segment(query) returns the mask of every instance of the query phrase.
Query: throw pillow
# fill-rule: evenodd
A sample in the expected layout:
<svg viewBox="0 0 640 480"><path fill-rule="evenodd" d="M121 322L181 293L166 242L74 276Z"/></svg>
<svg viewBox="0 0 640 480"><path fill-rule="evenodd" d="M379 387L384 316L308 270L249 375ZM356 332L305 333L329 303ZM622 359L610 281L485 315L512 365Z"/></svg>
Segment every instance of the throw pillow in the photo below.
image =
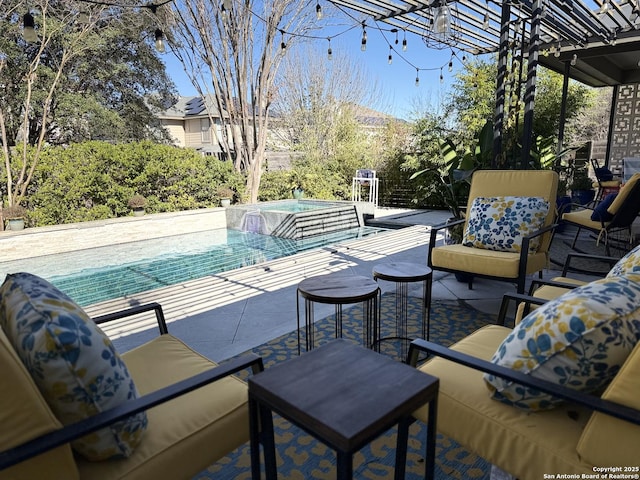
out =
<svg viewBox="0 0 640 480"><path fill-rule="evenodd" d="M596 176L596 178L600 181L609 181L613 180L614 175L613 174L608 168L604 167L594 168L594 172Z"/></svg>
<svg viewBox="0 0 640 480"><path fill-rule="evenodd" d="M65 425L75 422L124 403L137 397L137 391L126 367L109 339L87 314L66 295L41 278L27 273L20 273L7 276L0 290L0 322L14 348L57 418ZM89 460L102 460L114 457L128 457L139 442L147 424L147 415L143 412L72 442L72 447Z"/></svg>
<svg viewBox="0 0 640 480"><path fill-rule="evenodd" d="M617 192L609 194L595 207L591 216L591 220L595 221L606 222L610 222L614 215L607 211L617 196Z"/></svg>
<svg viewBox="0 0 640 480"><path fill-rule="evenodd" d="M476 197L472 203L462 242L466 246L501 251L520 252L523 238L535 232L543 226L549 211L549 202L540 197L501 196L503 197ZM540 243L540 236L532 239L529 244L530 253L536 251Z"/></svg>
<svg viewBox="0 0 640 480"><path fill-rule="evenodd" d="M640 274L640 245L638 245L622 257L612 268L607 275L607 277L618 276L629 274Z"/></svg>
<svg viewBox="0 0 640 480"><path fill-rule="evenodd" d="M593 392L606 386L614 377L640 338L640 274L601 279L572 290L536 309L521 321L502 343L492 358L492 362L538 378L553 382L579 391ZM548 409L561 402L552 396L485 373L484 378L495 399L507 404L534 411Z"/></svg>

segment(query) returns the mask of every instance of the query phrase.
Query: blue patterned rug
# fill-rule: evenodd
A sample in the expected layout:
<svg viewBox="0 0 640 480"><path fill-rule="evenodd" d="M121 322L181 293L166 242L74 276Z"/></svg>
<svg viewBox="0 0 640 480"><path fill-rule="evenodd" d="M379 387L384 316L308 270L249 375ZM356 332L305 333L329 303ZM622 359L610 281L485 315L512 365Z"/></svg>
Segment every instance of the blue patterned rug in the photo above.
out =
<svg viewBox="0 0 640 480"><path fill-rule="evenodd" d="M275 416L274 421L277 456L278 479L335 479L335 452L282 418ZM431 312L431 340L446 345L456 342L481 326L496 321L493 316L479 312L455 301L433 301ZM490 479L490 465L481 458L467 451L448 437L438 434L436 466L436 479ZM353 456L354 479L393 479L395 455L395 427ZM196 476L193 480L239 480L251 478L249 447L247 443ZM424 443L426 436L426 426L416 421L410 428L408 449L406 479L424 479ZM260 346L251 351L263 357L266 368L274 364L297 356L297 335L295 331ZM356 306L344 312L343 336L361 344L362 332L362 309ZM381 307L382 337L393 335L395 327L395 296L387 293L383 298ZM316 322L315 341L319 345L334 338L334 320L331 316ZM419 336L420 301L416 298L409 297L409 337ZM399 359L400 342L389 341L382 344L382 353Z"/></svg>

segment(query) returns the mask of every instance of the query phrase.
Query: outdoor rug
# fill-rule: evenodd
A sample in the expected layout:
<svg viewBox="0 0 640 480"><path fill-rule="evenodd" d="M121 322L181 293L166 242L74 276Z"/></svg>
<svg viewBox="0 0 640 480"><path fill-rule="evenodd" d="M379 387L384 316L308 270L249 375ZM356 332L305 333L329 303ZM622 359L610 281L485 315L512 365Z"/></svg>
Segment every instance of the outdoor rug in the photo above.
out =
<svg viewBox="0 0 640 480"><path fill-rule="evenodd" d="M279 416L274 416L274 421L278 475L278 479L336 479L335 452ZM495 323L495 316L479 312L456 301L433 301L431 311L431 340L446 345L454 343L487 323ZM491 467L485 460L467 451L454 441L438 433L436 468L436 479L489 479ZM353 457L354 479L393 479L396 435L393 428L357 453ZM227 480L250 479L250 451L247 443L193 478L196 480ZM419 422L414 422L410 429L408 449L406 479L424 479L426 426ZM264 358L265 368L297 356L297 333L294 331L251 350ZM362 334L362 307L355 306L343 312L343 336L361 344ZM393 335L395 328L395 294L384 294L381 305L382 337ZM317 346L334 338L335 319L331 316L316 322L315 341ZM422 336L418 326L421 299L409 297L408 314L411 338ZM382 353L399 359L400 343L396 341L382 343Z"/></svg>

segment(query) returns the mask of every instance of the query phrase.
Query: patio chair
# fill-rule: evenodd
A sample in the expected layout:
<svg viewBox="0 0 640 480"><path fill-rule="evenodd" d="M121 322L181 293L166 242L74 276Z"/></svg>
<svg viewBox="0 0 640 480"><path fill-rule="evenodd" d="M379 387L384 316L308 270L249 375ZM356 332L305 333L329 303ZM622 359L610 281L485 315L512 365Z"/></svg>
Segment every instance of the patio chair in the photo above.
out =
<svg viewBox="0 0 640 480"><path fill-rule="evenodd" d="M548 253L553 226L558 178L557 172L537 170L480 170L473 173L465 219L432 228L428 252L428 266L435 270L466 274L471 289L474 276L516 283L518 292L523 294L527 275L541 271L548 264ZM438 231L460 223L464 223L464 235L461 243L452 245L436 245Z"/></svg>
<svg viewBox="0 0 640 480"><path fill-rule="evenodd" d="M3 372L0 378L0 418L3 428L0 437L0 478L21 479L112 479L191 478L217 460L249 440L248 396L246 383L231 375L249 367L255 372L262 370L261 357L249 355L218 365L197 353L169 333L161 306L155 302L91 319L65 295L43 280L28 274L8 275L0 291L0 356ZM155 313L160 336L120 356L97 325L112 321L128 322L145 320Z"/></svg>
<svg viewBox="0 0 640 480"><path fill-rule="evenodd" d="M632 176L615 197L608 197L612 203L601 202L595 209L587 208L573 212L563 213L562 218L567 224L577 226L577 231L570 248L574 249L580 233L584 229L597 234L597 242L603 240L607 256L611 256L610 245L611 236L616 233L627 231L629 243L632 239L632 225L640 212L640 172Z"/></svg>
<svg viewBox="0 0 640 480"><path fill-rule="evenodd" d="M440 432L499 468L521 480L537 480L552 472L593 475L595 467L607 465L636 465L640 438L640 342L634 342L636 332L626 336L623 349L614 345L621 337L612 334L609 325L638 321L640 314L640 275L615 277L590 283L542 305L512 329L504 326L504 304L497 325L484 326L449 348L421 339L412 341L407 362L416 366L421 351L429 354L429 359L417 368L440 379L437 426ZM579 377L563 378L562 373L576 370L595 359L616 363L606 370L610 376L592 384L595 392L585 386L592 380ZM544 335L552 324L562 324L562 331L575 331L570 327L594 321L598 325L587 332L573 335L570 342L554 336L552 349L545 349ZM414 417L424 422L429 420L426 406L414 412ZM523 353L528 347L540 346L536 354L537 363ZM594 345L598 352L582 351L581 342ZM590 363L592 373L603 370ZM619 287L628 291L611 295ZM528 297L539 304L545 300Z"/></svg>
<svg viewBox="0 0 640 480"><path fill-rule="evenodd" d="M594 199L594 205L596 205L609 194L618 192L622 183L622 179L613 175L613 174L608 168L600 166L597 159L591 159L592 168L596 177L596 181L592 186L597 189Z"/></svg>

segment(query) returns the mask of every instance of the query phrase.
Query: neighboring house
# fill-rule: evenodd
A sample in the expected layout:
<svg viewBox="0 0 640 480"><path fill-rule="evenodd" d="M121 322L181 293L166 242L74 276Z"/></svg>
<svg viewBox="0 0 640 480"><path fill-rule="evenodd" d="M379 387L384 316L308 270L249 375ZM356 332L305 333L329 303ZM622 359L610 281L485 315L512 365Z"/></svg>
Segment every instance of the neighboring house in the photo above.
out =
<svg viewBox="0 0 640 480"><path fill-rule="evenodd" d="M158 115L161 125L167 129L177 146L196 149L204 155L214 155L222 158L221 140L222 136L222 118L213 101L208 102L211 116L207 113L207 107L202 97L198 96L181 96L176 104Z"/></svg>
<svg viewBox="0 0 640 480"><path fill-rule="evenodd" d="M176 104L158 115L161 125L168 130L176 146L192 148L200 152L204 155L215 155L221 159L225 158L221 149L222 125L222 119L226 114L220 115L214 101L210 98L209 105L211 116L207 112L207 106L201 96L180 96ZM301 153L289 151L288 144L282 141L283 136L278 130L278 119L274 116L271 120L272 129L268 139L267 164L269 169L289 169L292 157ZM390 121L404 121L362 106L356 106L356 117L358 121L370 136L381 132L385 124Z"/></svg>

